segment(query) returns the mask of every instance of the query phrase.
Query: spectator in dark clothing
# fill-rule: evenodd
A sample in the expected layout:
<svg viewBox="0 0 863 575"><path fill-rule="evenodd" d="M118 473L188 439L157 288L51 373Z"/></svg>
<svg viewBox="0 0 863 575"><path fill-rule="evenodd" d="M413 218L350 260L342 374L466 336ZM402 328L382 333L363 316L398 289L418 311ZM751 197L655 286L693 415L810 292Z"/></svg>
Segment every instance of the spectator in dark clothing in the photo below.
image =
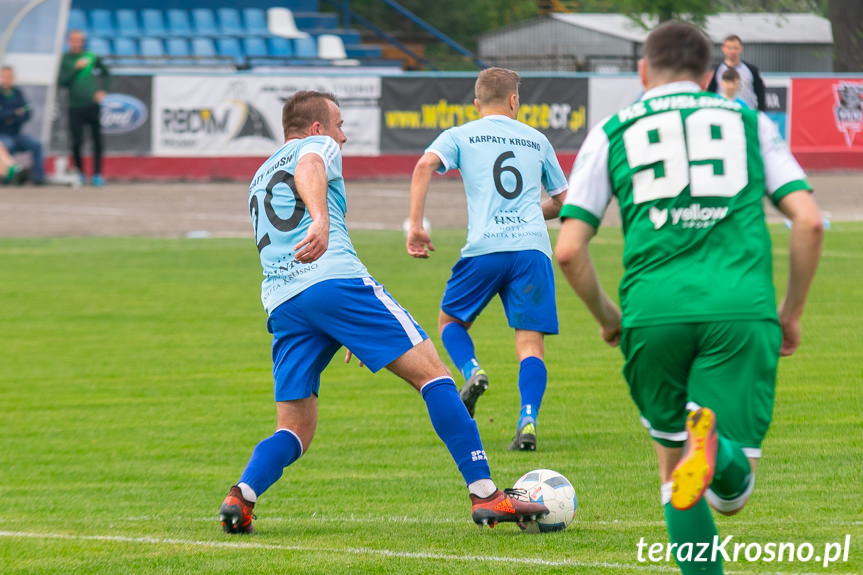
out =
<svg viewBox="0 0 863 575"><path fill-rule="evenodd" d="M100 57L93 53L85 50L86 36L79 30L71 30L68 36L69 52L64 55L61 63L58 84L68 88L69 116L69 125L74 161L83 184L84 173L81 151L85 126L89 127L93 143L93 184L99 186L103 184L102 169L102 138L100 120L100 103L105 96L110 84L110 72Z"/></svg>
<svg viewBox="0 0 863 575"><path fill-rule="evenodd" d="M0 143L9 153L32 152L32 177L35 184L40 185L44 182L43 153L41 141L20 132L24 123L30 119L31 111L20 89L14 86L14 70L9 66L0 67Z"/></svg>
<svg viewBox="0 0 863 575"><path fill-rule="evenodd" d="M713 76L707 90L720 94L720 82L723 72L731 67L739 73L741 85L737 96L745 102L750 108L766 112L765 91L763 80L757 67L752 64L741 59L743 47L740 37L732 34L726 37L721 48L725 59L715 68Z"/></svg>

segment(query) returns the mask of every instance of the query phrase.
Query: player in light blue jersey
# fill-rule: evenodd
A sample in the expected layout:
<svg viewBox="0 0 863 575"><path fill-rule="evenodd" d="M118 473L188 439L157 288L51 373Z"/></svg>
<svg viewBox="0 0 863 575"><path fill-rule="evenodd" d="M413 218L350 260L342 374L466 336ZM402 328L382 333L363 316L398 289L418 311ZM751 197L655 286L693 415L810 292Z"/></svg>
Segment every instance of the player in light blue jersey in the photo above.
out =
<svg viewBox="0 0 863 575"><path fill-rule="evenodd" d="M267 328L273 336L272 350L277 422L275 434L258 443L238 483L232 486L220 509L220 520L226 533L252 533L253 509L258 497L281 477L284 469L307 451L316 430L321 373L342 345L352 352L374 372L386 367L421 392L434 428L448 448L466 482L472 503L472 519L480 525L528 520L548 514L546 506L522 501L508 491L500 491L491 479L488 463L476 425L465 409L452 378L420 326L367 272L351 244L345 221L346 204L344 182L341 171L341 145L345 142L340 111L334 95L303 90L290 97L283 107L283 125L286 142L256 173L250 187L250 212L264 274L261 299L268 314Z"/></svg>
<svg viewBox="0 0 863 575"><path fill-rule="evenodd" d="M447 284L439 313L439 329L447 352L466 380L459 394L473 417L476 402L488 386L488 375L479 365L468 329L495 294L500 296L510 327L515 329L516 353L520 363L518 382L522 408L510 450L536 450L536 420L548 380L544 359L544 335L558 333L551 249L545 220L557 217L566 194L567 179L546 136L517 120L519 106L518 73L500 68L488 68L479 74L475 87L476 102L481 118L439 134L416 164L411 184L410 226L406 250L414 257L427 258L433 247L429 234L422 226L424 206L432 174L459 168L464 183L468 210L468 238ZM543 186L550 197L542 200Z"/></svg>

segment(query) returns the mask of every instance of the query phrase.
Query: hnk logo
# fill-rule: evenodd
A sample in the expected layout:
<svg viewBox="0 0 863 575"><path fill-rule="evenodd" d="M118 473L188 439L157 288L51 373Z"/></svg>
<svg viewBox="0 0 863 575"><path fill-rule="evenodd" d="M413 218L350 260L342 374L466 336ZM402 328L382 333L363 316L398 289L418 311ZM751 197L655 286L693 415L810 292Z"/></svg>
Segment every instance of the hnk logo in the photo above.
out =
<svg viewBox="0 0 863 575"><path fill-rule="evenodd" d="M833 108L837 129L844 134L847 146L851 147L858 132L863 131L863 83L840 82L833 85L835 104Z"/></svg>
<svg viewBox="0 0 863 575"><path fill-rule="evenodd" d="M655 207L650 207L648 216L657 231L668 223L670 215L671 225L683 228L706 228L712 226L727 215L728 206L714 207L704 207L696 203L687 207L664 209L659 209Z"/></svg>
<svg viewBox="0 0 863 575"><path fill-rule="evenodd" d="M250 104L236 99L231 99L211 108L167 108L162 110L162 127L165 132L177 135L205 135L209 136L224 135L228 141L246 137L258 137L271 140L275 139L262 113Z"/></svg>

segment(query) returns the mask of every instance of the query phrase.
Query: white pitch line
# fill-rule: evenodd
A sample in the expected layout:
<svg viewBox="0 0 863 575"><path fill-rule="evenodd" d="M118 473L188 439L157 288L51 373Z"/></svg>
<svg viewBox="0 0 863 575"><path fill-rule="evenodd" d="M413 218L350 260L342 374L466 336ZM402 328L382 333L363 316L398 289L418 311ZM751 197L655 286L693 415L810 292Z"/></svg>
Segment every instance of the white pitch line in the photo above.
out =
<svg viewBox="0 0 863 575"><path fill-rule="evenodd" d="M267 516L263 519L268 522L299 522L306 521L332 523L375 523L379 524L396 523L426 525L431 524L444 525L470 523L464 519L398 516L366 517L311 514L313 515L273 516ZM576 522L572 524L574 529L589 528L596 526L641 527L666 527L666 522L662 520L579 520L576 516ZM162 517L149 515L120 517L119 521L138 522L151 522L165 519ZM745 526L762 526L765 522L758 520L735 519L728 522L728 527ZM820 525L841 526L863 526L863 520L833 521L820 522ZM216 516L200 517L173 518L177 521L206 522L217 522ZM804 523L803 520L796 523Z"/></svg>
<svg viewBox="0 0 863 575"><path fill-rule="evenodd" d="M595 569L616 569L628 571L659 571L679 574L679 569L657 564L625 564L600 561L561 560L555 561L538 558L460 555L425 552L409 552L359 547L334 548L233 541L208 541L167 538L100 535L85 535L54 533L20 532L0 531L0 537L15 538L94 541L186 546L229 549L263 549L281 551L291 551L329 553L343 553L355 555L373 555L385 557L449 561L507 563L554 567L575 567ZM746 571L725 570L726 575L735 575ZM771 575L791 575L786 572L778 571ZM835 575L856 575L846 571ZM819 575L816 573L798 573L795 575Z"/></svg>
<svg viewBox="0 0 863 575"><path fill-rule="evenodd" d="M674 573L677 569L660 565L623 564L600 561L561 560L555 561L538 558L460 555L425 552L410 552L358 547L349 547L343 548L272 544L248 542L209 541L148 537L138 537L103 535L82 535L72 534L0 531L0 537L17 538L91 541L169 545L230 549L259 549L324 553L337 553L357 555L372 555L395 558L471 562L511 563L540 566L619 569L624 571L641 570L658 571Z"/></svg>

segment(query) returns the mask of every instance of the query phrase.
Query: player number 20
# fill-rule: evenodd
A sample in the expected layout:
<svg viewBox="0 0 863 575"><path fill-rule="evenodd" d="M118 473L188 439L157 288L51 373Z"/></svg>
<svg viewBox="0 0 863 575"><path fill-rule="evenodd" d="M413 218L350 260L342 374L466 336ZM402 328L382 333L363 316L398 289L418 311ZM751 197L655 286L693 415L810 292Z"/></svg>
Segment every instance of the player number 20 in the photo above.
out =
<svg viewBox="0 0 863 575"><path fill-rule="evenodd" d="M279 170L272 176L267 185L264 200L264 211L270 224L278 231L287 232L294 230L299 224L305 214L305 205L296 188L293 175L283 170ZM288 185L295 199L294 209L290 217L286 219L280 218L276 213L272 205L274 187L281 183ZM260 212L259 201L257 195L253 195L250 200L250 213L254 228L259 252L271 243L269 233L266 233L257 241Z"/></svg>
<svg viewBox="0 0 863 575"><path fill-rule="evenodd" d="M748 181L745 132L741 114L732 111L716 109L703 109L690 114L684 122L680 113L675 111L648 116L636 122L623 133L623 140L629 164L636 171L632 179L634 204L638 204L659 199L676 197L689 185L691 197L733 197L745 187Z"/></svg>

